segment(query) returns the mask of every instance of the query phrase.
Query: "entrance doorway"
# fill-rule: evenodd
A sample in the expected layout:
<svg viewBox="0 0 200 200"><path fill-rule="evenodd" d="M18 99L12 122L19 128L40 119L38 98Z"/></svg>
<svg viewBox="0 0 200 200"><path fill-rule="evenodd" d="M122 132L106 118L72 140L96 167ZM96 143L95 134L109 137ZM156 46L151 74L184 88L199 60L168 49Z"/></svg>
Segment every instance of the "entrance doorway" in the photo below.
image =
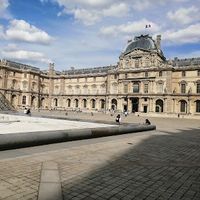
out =
<svg viewBox="0 0 200 200"><path fill-rule="evenodd" d="M143 108L143 112L146 113L147 113L147 106L144 106Z"/></svg>
<svg viewBox="0 0 200 200"><path fill-rule="evenodd" d="M124 109L123 110L124 112L128 111L127 105L124 105Z"/></svg>
<svg viewBox="0 0 200 200"><path fill-rule="evenodd" d="M139 102L139 98L132 98L132 111L133 113L138 112Z"/></svg>

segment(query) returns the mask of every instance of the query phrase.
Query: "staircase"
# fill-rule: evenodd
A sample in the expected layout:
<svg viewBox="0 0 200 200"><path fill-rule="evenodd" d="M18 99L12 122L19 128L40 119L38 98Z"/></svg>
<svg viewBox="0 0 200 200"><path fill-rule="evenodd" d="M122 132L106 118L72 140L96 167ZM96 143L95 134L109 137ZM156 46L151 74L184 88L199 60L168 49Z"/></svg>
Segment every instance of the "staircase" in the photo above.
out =
<svg viewBox="0 0 200 200"><path fill-rule="evenodd" d="M15 111L15 109L11 104L1 92L0 93L0 111Z"/></svg>

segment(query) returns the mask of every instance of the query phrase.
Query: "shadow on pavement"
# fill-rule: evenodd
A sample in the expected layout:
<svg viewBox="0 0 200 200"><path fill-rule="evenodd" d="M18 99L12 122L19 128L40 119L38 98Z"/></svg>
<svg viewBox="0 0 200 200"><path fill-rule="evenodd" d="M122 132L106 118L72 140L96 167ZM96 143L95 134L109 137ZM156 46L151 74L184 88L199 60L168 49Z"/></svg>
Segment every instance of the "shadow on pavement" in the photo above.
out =
<svg viewBox="0 0 200 200"><path fill-rule="evenodd" d="M59 164L60 171L62 179L62 187L64 199L85 199L89 200L96 199L102 200L109 199L113 200L122 199L126 200L131 199L139 200L146 199L152 200L157 199L163 200L168 199L172 199L176 200L180 199L195 200L200 199L200 129L180 130L176 133L164 132L152 135L140 143L136 145L130 140L126 145L130 146L129 150L125 153L121 155L115 155L115 159L108 160L104 166L100 164L93 163L85 157L85 160L74 162L74 168L78 166L81 168L80 173L70 177L66 174L66 170L73 170L72 165L68 166L69 160ZM107 153L107 149L105 149L105 154ZM92 154L92 149L89 153ZM97 166L95 170L93 167Z"/></svg>

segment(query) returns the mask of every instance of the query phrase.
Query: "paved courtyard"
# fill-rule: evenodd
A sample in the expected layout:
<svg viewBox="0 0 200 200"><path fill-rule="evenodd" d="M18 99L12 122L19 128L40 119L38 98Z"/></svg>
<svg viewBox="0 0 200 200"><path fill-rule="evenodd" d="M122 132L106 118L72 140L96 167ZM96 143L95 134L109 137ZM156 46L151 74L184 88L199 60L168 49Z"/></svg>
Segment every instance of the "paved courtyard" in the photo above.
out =
<svg viewBox="0 0 200 200"><path fill-rule="evenodd" d="M81 199L90 200L97 199L101 200L108 199L115 200L122 199L127 200L131 199L140 200L145 199L149 200L160 199L160 200L171 199L200 200L200 125L199 120L175 119L149 118L151 122L157 126L157 130L145 132L94 139L55 144L38 147L27 148L0 152L0 200L18 200L38 199L38 195L44 173L44 166L49 164L49 168L56 165L59 177L58 181L61 186L62 199L71 199L76 200ZM94 114L94 115L79 113L70 113L65 117L72 118L79 118L87 120L91 120L114 121L114 116L102 114ZM127 118L123 117L123 121L129 123L143 123L145 118L129 115ZM58 112L53 115L65 116L63 112ZM54 192L53 188L49 193Z"/></svg>

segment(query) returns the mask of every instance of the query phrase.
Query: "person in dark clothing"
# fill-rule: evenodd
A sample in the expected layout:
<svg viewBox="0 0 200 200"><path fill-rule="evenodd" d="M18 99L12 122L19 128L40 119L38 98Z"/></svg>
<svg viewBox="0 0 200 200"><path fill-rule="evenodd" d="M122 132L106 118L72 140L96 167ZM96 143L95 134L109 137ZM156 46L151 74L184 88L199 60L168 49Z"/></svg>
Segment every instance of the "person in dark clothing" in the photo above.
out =
<svg viewBox="0 0 200 200"><path fill-rule="evenodd" d="M119 125L121 122L121 117L119 113L116 118L116 121Z"/></svg>
<svg viewBox="0 0 200 200"><path fill-rule="evenodd" d="M147 118L145 121L146 126L147 125L151 125L151 123Z"/></svg>
<svg viewBox="0 0 200 200"><path fill-rule="evenodd" d="M31 113L30 109L27 109L27 113L25 114L30 115L31 115Z"/></svg>

